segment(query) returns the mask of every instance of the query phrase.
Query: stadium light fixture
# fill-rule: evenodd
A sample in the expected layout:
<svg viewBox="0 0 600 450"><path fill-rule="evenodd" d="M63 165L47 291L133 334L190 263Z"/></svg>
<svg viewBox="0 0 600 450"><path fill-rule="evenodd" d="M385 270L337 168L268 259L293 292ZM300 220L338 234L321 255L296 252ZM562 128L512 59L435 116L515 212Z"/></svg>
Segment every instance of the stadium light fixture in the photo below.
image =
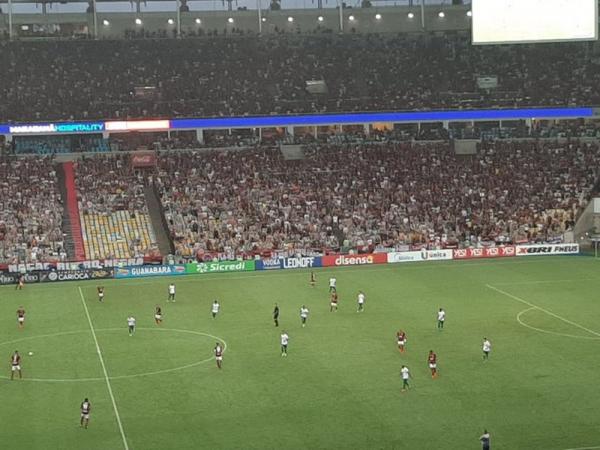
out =
<svg viewBox="0 0 600 450"><path fill-rule="evenodd" d="M140 18L136 18L135 20L135 24L138 25L142 25L142 20Z"/></svg>
<svg viewBox="0 0 600 450"><path fill-rule="evenodd" d="M167 20L167 22L169 25L173 25L174 24L174 20L170 18Z"/></svg>
<svg viewBox="0 0 600 450"><path fill-rule="evenodd" d="M375 16L376 21L377 20L381 20L382 17L381 14L377 13Z"/></svg>
<svg viewBox="0 0 600 450"><path fill-rule="evenodd" d="M408 19L413 19L414 17L414 13L410 12L407 14Z"/></svg>
<svg viewBox="0 0 600 450"><path fill-rule="evenodd" d="M438 14L438 17L442 19L445 17L445 13L442 11L441 10Z"/></svg>
<svg viewBox="0 0 600 450"><path fill-rule="evenodd" d="M355 19L356 18L352 15L349 16L349 21L354 21Z"/></svg>
<svg viewBox="0 0 600 450"><path fill-rule="evenodd" d="M293 23L294 19L292 16L288 16L287 21L291 23L292 21Z"/></svg>
<svg viewBox="0 0 600 450"><path fill-rule="evenodd" d="M468 17L472 17L472 11L470 10L466 12L466 14Z"/></svg>
<svg viewBox="0 0 600 450"><path fill-rule="evenodd" d="M229 24L230 22L230 24L234 23L234 19L231 17L230 16L227 20Z"/></svg>
<svg viewBox="0 0 600 450"><path fill-rule="evenodd" d="M196 18L195 21L196 24L200 25L202 23L200 18Z"/></svg>
<svg viewBox="0 0 600 450"><path fill-rule="evenodd" d="M323 22L324 21L324 17L322 16L318 16L317 20L320 22Z"/></svg>
<svg viewBox="0 0 600 450"><path fill-rule="evenodd" d="M110 22L106 19L103 20L103 25L105 26L109 26L110 24Z"/></svg>

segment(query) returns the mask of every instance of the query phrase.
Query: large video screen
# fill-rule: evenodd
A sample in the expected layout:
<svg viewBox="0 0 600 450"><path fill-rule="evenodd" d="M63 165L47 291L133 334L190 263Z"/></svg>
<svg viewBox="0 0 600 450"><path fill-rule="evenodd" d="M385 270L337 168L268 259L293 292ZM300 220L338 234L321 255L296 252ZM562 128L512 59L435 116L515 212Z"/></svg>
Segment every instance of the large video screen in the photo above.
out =
<svg viewBox="0 0 600 450"><path fill-rule="evenodd" d="M595 40L598 36L598 27L597 0L472 0L472 38L474 44L526 43L539 42L581 40Z"/></svg>

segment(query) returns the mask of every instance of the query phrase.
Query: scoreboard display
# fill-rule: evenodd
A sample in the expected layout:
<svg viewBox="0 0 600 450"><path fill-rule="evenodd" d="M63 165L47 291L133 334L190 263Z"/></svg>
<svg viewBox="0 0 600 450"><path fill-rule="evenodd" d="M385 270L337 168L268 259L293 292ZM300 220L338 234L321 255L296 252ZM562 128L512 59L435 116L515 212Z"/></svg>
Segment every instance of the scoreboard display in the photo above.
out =
<svg viewBox="0 0 600 450"><path fill-rule="evenodd" d="M597 0L472 0L472 38L473 44L496 44L596 40L598 36L598 23Z"/></svg>

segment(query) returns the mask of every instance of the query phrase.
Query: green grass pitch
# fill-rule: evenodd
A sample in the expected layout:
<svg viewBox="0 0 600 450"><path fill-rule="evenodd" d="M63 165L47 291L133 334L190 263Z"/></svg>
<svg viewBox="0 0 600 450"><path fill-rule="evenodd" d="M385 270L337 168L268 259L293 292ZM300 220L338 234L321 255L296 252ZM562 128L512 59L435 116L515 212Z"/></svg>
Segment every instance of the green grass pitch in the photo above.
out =
<svg viewBox="0 0 600 450"><path fill-rule="evenodd" d="M479 449L478 436L488 427L494 450L558 450L599 447L600 391L596 388L600 373L600 279L597 260L585 257L536 257L501 260L425 263L316 270L317 286L311 289L307 270L176 277L177 302L166 304L168 278L107 281L105 303L98 303L95 283L29 284L22 292L6 286L0 289L0 356L6 363L0 371L0 440L2 448L116 450L127 447L134 450L193 449ZM9 357L15 349L23 355L23 380L9 381ZM79 288L82 292L105 366L122 426L121 432ZM327 280L332 273L338 278L339 312L330 314ZM93 407L89 429L79 428L79 404L87 396ZM212 351L217 338L227 343L222 371L217 370ZM400 366L405 363L412 371L411 390L401 394ZM439 377L432 381L426 362L430 348L438 354ZM408 333L407 352L400 355L395 344L395 333L400 327ZM280 356L279 335L282 328L290 334L289 357ZM25 330L17 330L15 312L20 304L28 311ZM446 329L436 331L436 310L442 305L447 312ZM367 294L365 313L356 314L356 296L359 289ZM481 345L485 335L493 344L490 360L483 363ZM126 319L129 314L136 316L138 329L134 337L128 337ZM311 311L306 329L300 326L299 308L304 303ZM161 304L165 320L160 328L153 324L154 307ZM275 301L281 305L280 329L274 327L271 315ZM221 314L213 321L209 308L215 297L221 302Z"/></svg>

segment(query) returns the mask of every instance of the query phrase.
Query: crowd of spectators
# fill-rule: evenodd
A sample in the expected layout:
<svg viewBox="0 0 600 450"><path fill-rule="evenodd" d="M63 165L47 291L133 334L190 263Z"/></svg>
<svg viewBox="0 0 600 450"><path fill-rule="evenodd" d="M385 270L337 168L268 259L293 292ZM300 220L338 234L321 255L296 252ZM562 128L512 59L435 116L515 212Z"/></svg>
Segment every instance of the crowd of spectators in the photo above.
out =
<svg viewBox="0 0 600 450"><path fill-rule="evenodd" d="M53 160L49 158L32 157L19 159L0 157L0 261L10 263L27 261L32 263L51 259L58 260L66 256L63 246L62 220L63 214L63 207L56 173L53 167Z"/></svg>
<svg viewBox="0 0 600 450"><path fill-rule="evenodd" d="M593 105L600 103L600 71L590 43L564 43L510 46L472 46L469 37L449 35L335 35L286 35L269 36L208 36L186 40L152 39L104 41L34 41L0 42L3 63L0 67L0 83L4 88L0 97L0 121L147 117L253 115L260 114L353 111L418 110L436 108ZM477 76L497 76L499 85L494 90L478 89ZM306 87L307 80L323 80L327 90L323 93L309 93Z"/></svg>
<svg viewBox="0 0 600 450"><path fill-rule="evenodd" d="M554 240L574 225L577 212L587 199L596 182L599 157L597 144L588 143L491 142L482 144L476 155L457 156L447 143L399 143L309 146L304 149L304 160L286 162L277 148L259 147L249 150L202 152L175 152L162 155L154 181L159 188L167 219L178 254L193 257L209 254L223 257L244 256L274 252L294 253L383 247L388 248L414 244L434 246L478 245L482 242L517 242Z"/></svg>

